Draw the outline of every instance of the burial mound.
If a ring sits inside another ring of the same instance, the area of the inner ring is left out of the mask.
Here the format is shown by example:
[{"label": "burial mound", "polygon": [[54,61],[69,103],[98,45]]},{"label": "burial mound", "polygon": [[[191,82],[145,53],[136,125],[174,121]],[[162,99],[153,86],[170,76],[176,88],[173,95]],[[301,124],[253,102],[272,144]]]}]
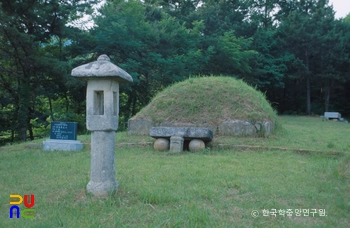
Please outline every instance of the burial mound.
[{"label": "burial mound", "polygon": [[151,127],[159,126],[176,127],[206,127],[213,131],[215,135],[232,135],[237,136],[258,135],[269,135],[272,131],[277,117],[276,113],[266,99],[264,94],[256,90],[241,80],[230,77],[212,77],[205,77],[191,78],[173,85],[165,89],[156,95],[152,101],[133,117],[128,121],[128,130],[129,134],[148,135]]}]

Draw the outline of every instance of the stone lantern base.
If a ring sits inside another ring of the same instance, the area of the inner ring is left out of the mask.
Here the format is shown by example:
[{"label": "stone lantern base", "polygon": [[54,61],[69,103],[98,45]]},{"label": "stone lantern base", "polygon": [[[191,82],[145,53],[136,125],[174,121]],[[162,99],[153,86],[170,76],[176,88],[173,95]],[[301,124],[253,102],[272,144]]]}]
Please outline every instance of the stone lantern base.
[{"label": "stone lantern base", "polygon": [[90,181],[87,186],[87,192],[92,194],[95,196],[107,196],[112,193],[118,189],[118,185],[117,181],[98,182],[96,182]]}]

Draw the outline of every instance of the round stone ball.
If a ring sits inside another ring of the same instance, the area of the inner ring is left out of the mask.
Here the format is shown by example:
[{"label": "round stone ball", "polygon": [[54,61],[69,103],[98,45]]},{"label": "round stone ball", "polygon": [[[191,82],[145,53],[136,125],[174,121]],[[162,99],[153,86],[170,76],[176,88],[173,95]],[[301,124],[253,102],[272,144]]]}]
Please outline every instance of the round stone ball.
[{"label": "round stone ball", "polygon": [[205,144],[202,140],[196,139],[194,139],[190,141],[189,146],[189,150],[192,152],[199,151],[205,148]]},{"label": "round stone ball", "polygon": [[154,149],[160,151],[162,151],[169,150],[170,146],[170,143],[168,139],[163,138],[159,138],[155,140],[154,145]]}]

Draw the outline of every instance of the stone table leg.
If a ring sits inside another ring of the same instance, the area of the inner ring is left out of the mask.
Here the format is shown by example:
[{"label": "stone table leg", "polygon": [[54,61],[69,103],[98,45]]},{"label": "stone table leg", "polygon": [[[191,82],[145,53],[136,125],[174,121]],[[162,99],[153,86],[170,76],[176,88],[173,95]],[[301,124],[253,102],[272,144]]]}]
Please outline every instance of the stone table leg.
[{"label": "stone table leg", "polygon": [[170,152],[182,152],[183,150],[183,148],[184,138],[180,136],[171,136],[170,141]]}]

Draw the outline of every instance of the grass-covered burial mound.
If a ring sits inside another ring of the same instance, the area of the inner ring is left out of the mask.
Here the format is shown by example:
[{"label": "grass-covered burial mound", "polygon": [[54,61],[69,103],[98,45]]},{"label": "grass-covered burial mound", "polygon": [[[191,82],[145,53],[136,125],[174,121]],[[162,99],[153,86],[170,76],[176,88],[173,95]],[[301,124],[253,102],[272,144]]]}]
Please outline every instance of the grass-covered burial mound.
[{"label": "grass-covered burial mound", "polygon": [[251,87],[241,80],[230,77],[207,77],[191,78],[182,82],[173,85],[167,88],[154,97],[154,99],[135,116],[129,120],[129,134],[148,134],[150,126],[180,126],[209,127],[215,134],[226,135],[254,135],[258,133],[269,134],[275,123],[277,116],[267,100],[266,101],[265,95]]}]

